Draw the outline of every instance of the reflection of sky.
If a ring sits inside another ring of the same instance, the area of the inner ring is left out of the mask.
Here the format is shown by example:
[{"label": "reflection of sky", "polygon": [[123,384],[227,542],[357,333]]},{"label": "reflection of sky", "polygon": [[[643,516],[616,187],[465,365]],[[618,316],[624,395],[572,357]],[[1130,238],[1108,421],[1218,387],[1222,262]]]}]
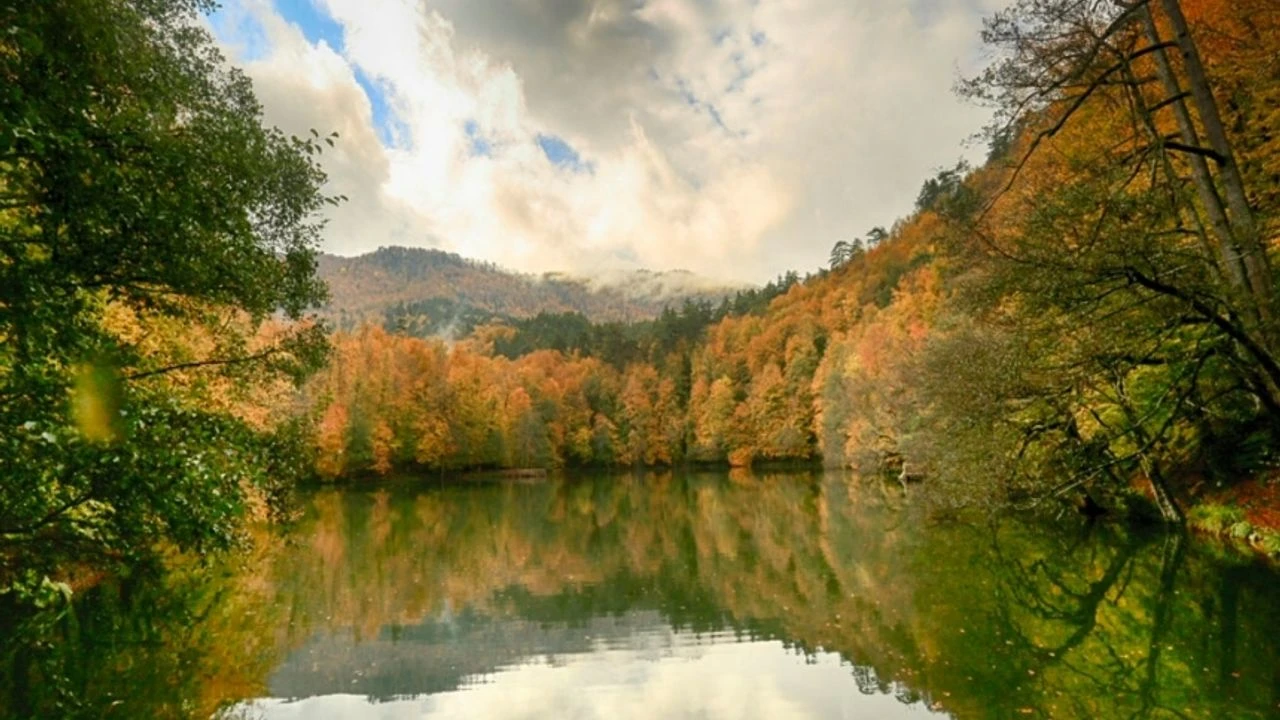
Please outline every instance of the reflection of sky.
[{"label": "reflection of sky", "polygon": [[682,633],[660,653],[643,641],[621,649],[601,642],[592,652],[529,660],[482,677],[455,691],[375,703],[360,695],[334,694],[296,700],[262,699],[241,707],[247,716],[267,720],[343,718],[393,720],[412,718],[561,718],[569,720],[600,718],[682,718],[787,720],[793,718],[885,719],[939,717],[920,704],[905,705],[891,695],[865,695],[858,690],[850,666],[836,655],[822,652],[807,659],[776,641],[734,642],[732,636],[721,634],[698,641]]}]

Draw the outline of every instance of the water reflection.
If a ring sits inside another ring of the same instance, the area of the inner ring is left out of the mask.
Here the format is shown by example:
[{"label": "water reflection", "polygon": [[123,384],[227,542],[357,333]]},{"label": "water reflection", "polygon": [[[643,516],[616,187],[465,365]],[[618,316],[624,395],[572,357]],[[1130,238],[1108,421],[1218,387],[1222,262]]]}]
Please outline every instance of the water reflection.
[{"label": "water reflection", "polygon": [[[826,717],[912,718],[933,715],[920,703],[908,707],[889,695],[862,696],[854,687],[849,666],[837,655],[823,652],[806,659],[776,641],[751,641],[732,633],[695,634],[672,630],[657,613],[638,613],[576,626],[533,627],[521,622],[501,623],[492,630],[506,636],[434,638],[422,645],[374,643],[355,652],[355,664],[369,670],[366,677],[358,670],[351,691],[334,693],[344,678],[317,677],[303,660],[274,678],[271,687],[285,697],[255,701],[238,709],[243,716],[266,718],[544,718],[758,718],[762,720]],[[511,644],[520,647],[513,662],[500,661]],[[341,652],[342,642],[311,651]],[[462,654],[458,665],[448,661]],[[480,672],[459,674],[463,668]]]},{"label": "water reflection", "polygon": [[[140,603],[106,588],[87,596],[75,616],[94,618],[91,633],[64,631],[34,665],[12,650],[6,653],[7,715],[51,706],[43,679],[62,667],[86,717],[206,717],[220,705],[227,717],[648,717],[1263,718],[1280,716],[1280,595],[1273,572],[1243,560],[1215,557],[1177,535],[1143,534],[1108,525],[1053,527],[1030,523],[932,524],[891,489],[834,476],[667,475],[578,478],[534,484],[404,485],[367,491],[323,491],[309,497],[306,516],[289,538],[241,572],[148,591],[154,599]],[[142,615],[150,625],[148,650],[130,646]],[[115,668],[128,668],[139,681],[126,689],[109,682]]]}]

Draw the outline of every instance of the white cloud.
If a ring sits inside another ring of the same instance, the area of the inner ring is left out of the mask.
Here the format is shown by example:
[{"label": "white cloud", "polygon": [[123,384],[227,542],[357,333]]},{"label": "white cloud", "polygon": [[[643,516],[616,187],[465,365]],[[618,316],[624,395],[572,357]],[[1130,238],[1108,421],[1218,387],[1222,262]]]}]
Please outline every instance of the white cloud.
[{"label": "white cloud", "polygon": [[288,700],[264,698],[241,704],[243,715],[270,720],[349,718],[372,720],[491,718],[499,720],[529,720],[541,718],[640,720],[650,718],[686,718],[760,720],[797,720],[832,717],[907,720],[945,717],[943,713],[930,711],[923,703],[905,704],[890,695],[860,693],[850,668],[838,655],[820,652],[806,660],[775,641],[690,645],[682,638],[675,647],[645,650],[594,648],[591,653],[558,655],[551,660],[530,657],[450,692],[387,699],[375,703],[364,697],[346,694],[322,695]]},{"label": "white cloud", "polygon": [[[959,68],[974,56],[981,14],[996,0],[888,2],[881,0],[798,0],[794,2],[651,0],[313,0],[345,30],[341,50],[310,42],[263,0],[240,0],[229,5],[258,19],[266,37],[245,64],[271,121],[292,132],[336,129],[343,135],[339,151],[323,158],[335,189],[352,200],[333,214],[325,248],[340,253],[362,252],[384,244],[435,245],[523,270],[590,271],[614,267],[685,268],[715,277],[760,280],[789,268],[808,269],[821,265],[831,244],[907,213],[923,179],[961,154],[960,142],[981,125],[983,112],[963,105],[949,93]],[[388,89],[387,102],[404,126],[403,141],[390,148],[379,142],[371,106],[356,78],[355,67]],[[590,169],[580,172],[550,163],[535,140],[541,134],[563,138]],[[223,32],[231,55],[245,51]],[[477,137],[488,153],[473,153]]]},{"label": "white cloud", "polygon": [[[313,128],[324,134],[336,131],[340,137],[334,148],[326,149],[321,161],[330,178],[328,193],[346,195],[350,200],[328,214],[327,249],[343,252],[363,252],[388,244],[428,245],[434,223],[415,203],[405,203],[389,192],[391,159],[375,132],[369,100],[357,82],[350,62],[326,43],[309,44],[299,29],[275,14],[265,0],[245,0],[229,4],[224,12],[259,40],[246,60],[239,62],[253,79],[259,100],[263,103],[266,121],[293,134],[304,135]],[[229,55],[244,58],[236,44],[229,44]]]}]

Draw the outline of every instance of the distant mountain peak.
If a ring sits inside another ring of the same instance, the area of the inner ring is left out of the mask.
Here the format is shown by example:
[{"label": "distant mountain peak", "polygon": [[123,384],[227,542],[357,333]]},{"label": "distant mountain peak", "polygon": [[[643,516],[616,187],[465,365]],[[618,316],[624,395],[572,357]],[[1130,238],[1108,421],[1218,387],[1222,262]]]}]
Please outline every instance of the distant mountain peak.
[{"label": "distant mountain peak", "polygon": [[587,277],[564,272],[549,272],[539,275],[516,272],[440,249],[387,246],[361,256],[347,257],[323,254],[319,258],[319,274],[330,286],[331,302],[326,312],[343,328],[369,321],[393,325],[414,322],[419,326],[438,327],[461,321],[472,324],[489,320],[530,317],[543,313],[578,312],[593,321],[637,321],[657,317],[666,307],[679,305],[688,300],[716,302],[750,286],[728,284],[704,278],[686,270],[606,270]]}]

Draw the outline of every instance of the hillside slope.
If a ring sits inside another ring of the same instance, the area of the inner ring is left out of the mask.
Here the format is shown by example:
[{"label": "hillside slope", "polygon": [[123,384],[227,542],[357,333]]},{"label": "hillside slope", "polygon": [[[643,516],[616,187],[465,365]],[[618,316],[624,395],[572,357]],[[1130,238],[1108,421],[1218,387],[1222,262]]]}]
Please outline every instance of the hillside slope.
[{"label": "hillside slope", "polygon": [[543,313],[580,313],[592,321],[634,321],[654,318],[667,306],[677,306],[688,299],[718,301],[742,288],[719,284],[684,271],[655,272],[651,271],[616,272],[599,279],[588,280],[563,274],[534,275],[515,273],[452,253],[431,249],[387,247],[359,257],[320,256],[319,275],[329,284],[331,299],[327,314],[339,327],[349,328],[368,320],[379,321],[420,334],[433,334],[458,326],[464,328],[495,318],[527,318]]}]

